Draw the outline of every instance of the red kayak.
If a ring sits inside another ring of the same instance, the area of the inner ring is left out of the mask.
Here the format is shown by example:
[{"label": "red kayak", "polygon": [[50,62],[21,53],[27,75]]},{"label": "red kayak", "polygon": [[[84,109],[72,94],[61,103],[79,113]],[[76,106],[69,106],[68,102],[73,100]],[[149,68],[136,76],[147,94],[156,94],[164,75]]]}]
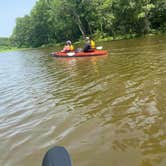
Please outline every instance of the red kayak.
[{"label": "red kayak", "polygon": [[94,56],[98,56],[107,55],[108,54],[106,50],[93,50],[95,51],[87,52],[66,52],[68,53],[64,52],[55,52],[51,53],[52,56],[59,57],[81,57]]}]

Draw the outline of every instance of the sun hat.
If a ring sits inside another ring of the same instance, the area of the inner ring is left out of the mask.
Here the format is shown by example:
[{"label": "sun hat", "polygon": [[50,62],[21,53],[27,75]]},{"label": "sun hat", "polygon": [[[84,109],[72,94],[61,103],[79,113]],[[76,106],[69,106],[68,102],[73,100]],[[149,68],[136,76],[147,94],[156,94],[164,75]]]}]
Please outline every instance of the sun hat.
[{"label": "sun hat", "polygon": [[66,43],[71,45],[71,41],[69,40],[67,41],[66,42]]}]

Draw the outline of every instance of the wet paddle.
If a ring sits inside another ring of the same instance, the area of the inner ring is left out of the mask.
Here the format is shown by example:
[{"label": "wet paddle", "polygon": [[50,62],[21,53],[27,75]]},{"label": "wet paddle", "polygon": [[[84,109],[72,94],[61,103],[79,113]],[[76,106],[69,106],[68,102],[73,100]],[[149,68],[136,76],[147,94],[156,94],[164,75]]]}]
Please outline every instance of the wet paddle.
[{"label": "wet paddle", "polygon": [[42,166],[72,166],[71,160],[69,155],[67,151],[64,147],[58,146],[55,147],[48,150],[44,157],[42,164]]},{"label": "wet paddle", "polygon": [[97,46],[96,49],[98,50],[102,50],[103,48],[103,46]]}]

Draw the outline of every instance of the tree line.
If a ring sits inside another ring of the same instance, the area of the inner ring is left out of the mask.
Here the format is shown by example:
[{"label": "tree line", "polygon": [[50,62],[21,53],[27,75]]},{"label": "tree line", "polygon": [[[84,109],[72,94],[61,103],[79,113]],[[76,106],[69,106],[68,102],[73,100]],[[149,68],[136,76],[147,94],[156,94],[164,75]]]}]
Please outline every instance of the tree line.
[{"label": "tree line", "polygon": [[109,36],[113,39],[115,39],[119,36],[129,36],[129,37],[151,33],[160,32],[166,32],[166,0],[38,0],[28,16],[21,17],[16,19],[16,25],[10,38],[13,46],[20,47],[38,47],[45,44],[62,42],[68,39],[73,41],[77,41],[81,38],[87,35],[90,35],[95,38],[105,38]]}]

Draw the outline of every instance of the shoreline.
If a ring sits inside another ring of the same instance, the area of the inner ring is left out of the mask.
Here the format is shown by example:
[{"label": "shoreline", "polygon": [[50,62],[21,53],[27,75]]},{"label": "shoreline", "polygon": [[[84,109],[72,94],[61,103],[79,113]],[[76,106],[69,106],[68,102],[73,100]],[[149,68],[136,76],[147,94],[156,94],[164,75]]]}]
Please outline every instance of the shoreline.
[{"label": "shoreline", "polygon": [[[136,34],[132,34],[120,35],[115,37],[109,36],[101,38],[103,37],[94,37],[95,42],[104,42],[117,41],[130,39],[143,38],[155,36],[162,35],[166,35],[166,33],[163,33],[160,32],[156,33],[150,33],[145,35],[141,35],[141,36]],[[31,47],[19,48],[15,47],[3,48],[3,47],[2,45],[2,50],[0,47],[0,53],[14,51],[26,50],[31,49],[41,49],[52,47],[56,47],[64,45],[64,42],[60,42],[62,43],[53,43],[43,44],[42,46],[33,48]],[[79,40],[75,42],[73,42],[73,45],[79,44],[84,40]]]},{"label": "shoreline", "polygon": [[28,47],[24,48],[20,48],[12,47],[11,48],[7,48],[1,49],[0,47],[0,53],[7,52],[17,51],[22,50],[35,49],[33,48]]},{"label": "shoreline", "polygon": [[[127,34],[122,36],[122,34],[120,37],[120,35],[113,38],[112,36],[103,37],[103,38],[100,37],[96,38],[98,37],[94,38],[96,37],[92,38],[96,41],[94,42],[107,42],[125,40],[136,39],[140,38],[153,37],[161,35],[166,35],[165,31],[164,33],[151,33],[144,35],[131,34]],[[42,48],[40,49],[44,48],[55,47],[63,46],[65,41],[64,42],[58,43],[51,43],[43,45],[39,47],[36,48]],[[83,41],[83,39],[79,40],[75,42],[73,42],[73,45],[81,44]]]}]

